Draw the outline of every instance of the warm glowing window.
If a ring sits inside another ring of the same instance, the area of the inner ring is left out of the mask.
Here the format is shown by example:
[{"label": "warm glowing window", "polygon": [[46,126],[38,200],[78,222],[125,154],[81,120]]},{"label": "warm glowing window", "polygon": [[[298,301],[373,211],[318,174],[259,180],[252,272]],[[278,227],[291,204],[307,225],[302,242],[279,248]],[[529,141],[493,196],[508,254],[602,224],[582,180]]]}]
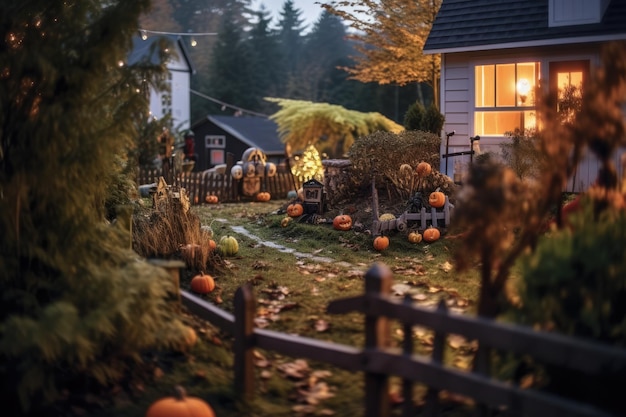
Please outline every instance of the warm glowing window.
[{"label": "warm glowing window", "polygon": [[539,62],[527,62],[525,63],[495,64],[475,66],[475,134],[487,136],[501,136],[518,128],[529,128],[534,127],[536,122],[535,111],[535,98],[534,93],[539,81]]}]

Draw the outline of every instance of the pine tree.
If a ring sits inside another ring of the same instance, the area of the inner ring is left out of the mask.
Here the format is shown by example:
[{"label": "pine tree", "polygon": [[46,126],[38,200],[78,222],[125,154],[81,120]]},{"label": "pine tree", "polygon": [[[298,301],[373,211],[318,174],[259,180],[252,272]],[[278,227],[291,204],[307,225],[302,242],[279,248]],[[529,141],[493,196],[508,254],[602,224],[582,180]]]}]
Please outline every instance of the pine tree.
[{"label": "pine tree", "polygon": [[106,221],[108,192],[120,186],[120,174],[129,167],[128,151],[133,147],[138,127],[135,122],[148,108],[145,96],[141,93],[143,77],[133,68],[123,65],[138,27],[139,14],[150,4],[148,0],[103,2],[92,0],[61,2],[38,0],[27,3],[2,2],[0,6],[0,35],[6,45],[0,51],[0,220],[3,237],[0,249],[0,373],[2,377],[3,410],[15,416],[57,400],[64,390],[73,385],[73,395],[90,386],[101,386],[115,382],[140,363],[141,353],[174,343],[184,331],[168,302],[173,286],[168,273],[141,260],[129,247],[129,231],[121,217],[112,225]]},{"label": "pine tree", "polygon": [[283,97],[300,97],[297,84],[293,81],[299,77],[297,72],[301,58],[301,49],[304,41],[302,32],[305,30],[301,16],[301,10],[294,8],[293,0],[286,0],[283,5],[280,15],[279,26],[279,36],[283,57],[282,65],[283,71],[283,79],[288,80],[281,95]]}]

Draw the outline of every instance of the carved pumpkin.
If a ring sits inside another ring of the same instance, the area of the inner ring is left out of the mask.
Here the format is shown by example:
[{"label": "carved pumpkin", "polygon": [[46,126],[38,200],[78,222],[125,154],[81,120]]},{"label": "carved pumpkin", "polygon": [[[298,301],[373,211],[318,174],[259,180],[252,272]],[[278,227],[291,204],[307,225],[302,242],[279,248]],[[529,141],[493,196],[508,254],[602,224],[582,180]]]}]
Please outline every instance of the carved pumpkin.
[{"label": "carved pumpkin", "polygon": [[296,203],[291,203],[293,204],[289,204],[287,208],[287,212],[288,216],[293,217],[298,217],[302,215],[304,211],[302,204]]},{"label": "carved pumpkin", "polygon": [[425,242],[429,242],[429,243],[437,241],[440,237],[440,232],[437,228],[430,226],[430,227],[426,229],[423,233],[423,239]]},{"label": "carved pumpkin", "polygon": [[431,207],[439,208],[444,206],[445,204],[445,194],[439,191],[435,191],[429,194],[429,203]]},{"label": "carved pumpkin", "polygon": [[205,199],[205,201],[209,204],[217,204],[219,201],[218,197],[215,195],[207,195]]},{"label": "carved pumpkin", "polygon": [[239,249],[239,245],[237,240],[232,236],[223,236],[220,240],[218,246],[220,253],[224,256],[233,256],[237,254]]},{"label": "carved pumpkin", "polygon": [[352,218],[348,215],[342,215],[344,214],[336,216],[333,220],[333,228],[337,230],[343,231],[347,231],[351,229],[352,227]]},{"label": "carved pumpkin", "polygon": [[175,397],[166,397],[158,400],[151,405],[146,412],[145,417],[216,417],[213,409],[204,401],[195,397],[188,397],[183,387],[177,385]]},{"label": "carved pumpkin", "polygon": [[428,175],[432,172],[432,168],[430,164],[426,162],[420,162],[417,166],[416,168],[416,172],[419,177],[424,177]]},{"label": "carved pumpkin", "polygon": [[265,202],[270,201],[271,197],[271,194],[268,192],[259,192],[256,196],[256,200],[260,202]]},{"label": "carved pumpkin", "polygon": [[395,220],[396,218],[396,216],[394,214],[390,213],[384,213],[379,217],[379,221],[384,221]]},{"label": "carved pumpkin", "polygon": [[191,283],[191,289],[195,292],[201,294],[207,294],[211,292],[215,289],[215,282],[212,276],[202,273],[200,273],[192,278]]},{"label": "carved pumpkin", "polygon": [[373,244],[374,249],[378,251],[383,251],[387,249],[389,245],[389,238],[386,236],[379,236],[374,239]]},{"label": "carved pumpkin", "polygon": [[416,232],[410,232],[407,237],[409,242],[412,243],[416,244],[421,242],[423,238],[423,237],[420,233]]}]

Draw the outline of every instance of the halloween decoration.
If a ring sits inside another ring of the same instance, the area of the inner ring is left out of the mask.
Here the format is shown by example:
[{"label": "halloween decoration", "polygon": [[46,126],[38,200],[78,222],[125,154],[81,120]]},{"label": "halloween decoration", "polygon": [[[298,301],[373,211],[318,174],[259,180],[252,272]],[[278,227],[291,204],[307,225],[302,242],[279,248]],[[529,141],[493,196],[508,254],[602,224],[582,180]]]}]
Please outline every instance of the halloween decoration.
[{"label": "halloween decoration", "polygon": [[445,202],[445,194],[439,191],[435,191],[429,194],[429,203],[431,207],[439,208],[444,206]]},{"label": "halloween decoration", "polygon": [[301,216],[304,212],[304,208],[303,208],[302,204],[298,203],[291,203],[293,204],[289,204],[287,208],[287,212],[288,216],[293,217],[297,217]]},{"label": "halloween decoration", "polygon": [[389,238],[386,236],[379,236],[374,239],[373,244],[374,249],[378,251],[383,251],[387,249],[389,245]]},{"label": "halloween decoration", "polygon": [[410,232],[407,237],[409,242],[411,243],[415,243],[416,244],[421,242],[423,238],[423,237],[420,233],[416,232]]},{"label": "halloween decoration", "polygon": [[271,197],[271,194],[268,192],[261,192],[257,194],[256,199],[259,202],[265,202],[270,201]]},{"label": "halloween decoration", "polygon": [[215,289],[215,284],[214,279],[212,276],[202,273],[200,273],[192,278],[191,283],[191,289],[195,292],[201,294],[207,294],[211,292]]},{"label": "halloween decoration", "polygon": [[224,256],[233,256],[237,254],[239,249],[239,245],[237,239],[232,236],[223,236],[220,240],[218,246],[220,253]]},{"label": "halloween decoration", "polygon": [[281,221],[281,227],[284,227],[282,228],[289,226],[290,223],[291,225],[292,217],[284,217]]},{"label": "halloween decoration", "polygon": [[352,227],[352,218],[348,215],[341,214],[343,215],[341,215],[336,216],[333,220],[333,227],[335,230],[346,231],[350,230]]},{"label": "halloween decoration", "polygon": [[206,203],[211,204],[217,204],[219,201],[218,197],[215,195],[207,195],[205,198]]},{"label": "halloween decoration", "polygon": [[214,410],[204,401],[195,397],[188,397],[183,387],[177,385],[175,397],[166,397],[158,400],[151,405],[146,412],[145,417],[215,417]]},{"label": "halloween decoration", "polygon": [[416,169],[416,173],[420,178],[424,177],[428,175],[432,172],[432,168],[430,164],[426,162],[421,162],[417,165]]},{"label": "halloween decoration", "polygon": [[440,237],[440,233],[439,229],[436,228],[431,226],[425,230],[424,231],[422,236],[424,241],[430,243],[437,241]]}]

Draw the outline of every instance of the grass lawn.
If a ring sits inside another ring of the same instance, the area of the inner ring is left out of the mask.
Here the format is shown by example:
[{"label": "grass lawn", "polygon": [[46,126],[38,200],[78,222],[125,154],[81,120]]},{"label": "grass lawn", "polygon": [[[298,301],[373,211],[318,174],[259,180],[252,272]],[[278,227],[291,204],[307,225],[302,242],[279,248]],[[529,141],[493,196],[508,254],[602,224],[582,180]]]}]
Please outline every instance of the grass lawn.
[{"label": "grass lawn", "polygon": [[[287,200],[195,206],[191,208],[204,225],[210,225],[216,241],[227,234],[237,238],[240,250],[236,256],[225,258],[224,266],[209,272],[216,280],[216,290],[202,298],[232,312],[234,292],[245,282],[253,283],[257,299],[257,327],[355,346],[363,346],[363,318],[357,313],[338,316],[326,313],[326,306],[331,300],[360,294],[363,290],[363,275],[374,262],[386,263],[394,273],[393,294],[402,297],[408,292],[419,305],[433,306],[443,298],[452,310],[472,314],[478,291],[478,277],[474,274],[459,274],[452,268],[451,253],[455,240],[444,238],[432,244],[411,244],[401,232],[390,232],[391,245],[385,252],[376,252],[372,246],[373,237],[365,231],[337,231],[329,224],[312,224],[293,221],[286,227],[280,226]],[[314,415],[363,416],[363,375],[351,373],[320,363],[311,363],[295,357],[283,357],[273,352],[257,351],[257,397],[250,403],[239,402],[233,391],[233,362],[230,336],[220,332],[210,324],[183,312],[185,321],[196,329],[200,341],[188,351],[178,354],[153,356],[154,372],[145,385],[130,387],[111,396],[113,404],[95,416],[142,417],[151,402],[172,392],[176,384],[185,386],[189,394],[206,399],[220,416],[281,416]],[[454,365],[466,369],[471,362],[472,343],[450,339],[447,360]],[[428,329],[414,328],[416,353],[428,354],[432,348],[432,336]],[[189,290],[190,279],[198,271],[189,271],[181,277],[181,288]],[[396,343],[402,339],[399,326],[392,331]],[[416,398],[423,392],[423,387],[416,387]],[[393,381],[392,390],[399,390],[398,381]]]}]

